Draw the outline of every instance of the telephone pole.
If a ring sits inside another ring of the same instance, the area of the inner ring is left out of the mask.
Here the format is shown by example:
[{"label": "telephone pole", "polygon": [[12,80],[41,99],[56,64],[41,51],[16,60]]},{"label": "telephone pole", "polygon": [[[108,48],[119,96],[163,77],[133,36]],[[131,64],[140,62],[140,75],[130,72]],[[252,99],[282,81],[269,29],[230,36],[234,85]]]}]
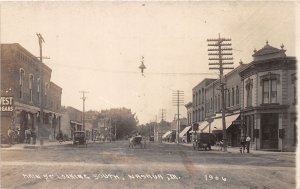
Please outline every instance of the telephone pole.
[{"label": "telephone pole", "polygon": [[40,120],[40,127],[39,127],[37,132],[40,142],[41,147],[43,144],[42,128],[44,123],[42,122],[44,122],[43,117],[44,119],[43,106],[43,95],[44,91],[43,78],[43,64],[42,47],[42,43],[46,43],[45,42],[41,34],[39,33],[35,34],[37,35],[39,44],[40,56],[40,64],[39,68],[40,80],[39,86],[40,84],[40,95],[39,93],[40,101],[40,116],[39,114]]},{"label": "telephone pole", "polygon": [[208,55],[212,57],[208,60],[218,61],[209,63],[209,65],[215,66],[208,69],[215,70],[219,70],[220,74],[219,76],[221,90],[222,110],[222,118],[223,138],[223,146],[224,144],[223,151],[227,153],[227,141],[226,132],[225,113],[226,109],[225,105],[224,92],[226,89],[223,87],[226,85],[226,81],[221,81],[225,78],[223,78],[224,70],[228,70],[235,69],[232,67],[224,67],[224,65],[231,65],[234,63],[232,62],[228,62],[228,60],[233,60],[233,57],[229,57],[227,56],[232,56],[232,52],[231,43],[223,43],[226,42],[231,41],[231,39],[223,38],[221,38],[219,33],[219,37],[216,39],[207,39],[208,45],[209,46],[214,47],[216,48],[209,48],[208,51],[213,51],[213,53],[208,53]]},{"label": "telephone pole", "polygon": [[82,93],[83,96],[81,98],[83,101],[83,106],[82,119],[83,127],[83,131],[85,131],[85,101],[87,97],[84,95],[89,92],[88,91],[80,91],[78,92]]},{"label": "telephone pole", "polygon": [[179,143],[179,138],[180,126],[180,122],[179,115],[180,117],[179,111],[179,107],[182,105],[184,105],[184,91],[176,90],[177,91],[173,91],[172,96],[172,101],[173,105],[177,106],[177,133],[176,137],[177,139],[177,143]]},{"label": "telephone pole", "polygon": [[166,109],[160,109],[161,113],[160,111],[161,115],[161,119],[163,122],[166,116]]}]

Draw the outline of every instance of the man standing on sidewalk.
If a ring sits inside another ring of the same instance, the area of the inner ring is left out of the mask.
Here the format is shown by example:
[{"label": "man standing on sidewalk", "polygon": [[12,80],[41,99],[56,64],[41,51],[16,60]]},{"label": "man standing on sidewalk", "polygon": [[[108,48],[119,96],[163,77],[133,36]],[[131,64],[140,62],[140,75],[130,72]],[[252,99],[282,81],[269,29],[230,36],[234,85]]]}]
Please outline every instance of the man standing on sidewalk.
[{"label": "man standing on sidewalk", "polygon": [[248,154],[250,150],[250,143],[251,139],[249,135],[248,135],[246,139],[247,151]]}]

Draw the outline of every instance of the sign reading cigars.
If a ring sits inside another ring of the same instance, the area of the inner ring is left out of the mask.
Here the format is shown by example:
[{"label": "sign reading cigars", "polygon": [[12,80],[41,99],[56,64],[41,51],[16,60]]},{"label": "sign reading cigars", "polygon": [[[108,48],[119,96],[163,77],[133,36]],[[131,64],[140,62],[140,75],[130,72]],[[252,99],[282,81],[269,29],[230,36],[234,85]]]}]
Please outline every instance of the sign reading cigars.
[{"label": "sign reading cigars", "polygon": [[13,97],[0,97],[0,111],[3,112],[9,112],[14,110],[13,103]]}]

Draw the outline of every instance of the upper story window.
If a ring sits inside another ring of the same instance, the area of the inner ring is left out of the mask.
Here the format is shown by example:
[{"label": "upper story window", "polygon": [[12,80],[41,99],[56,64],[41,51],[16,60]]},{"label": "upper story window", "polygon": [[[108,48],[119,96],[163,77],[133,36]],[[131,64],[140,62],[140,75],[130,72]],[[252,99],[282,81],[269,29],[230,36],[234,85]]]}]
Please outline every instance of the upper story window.
[{"label": "upper story window", "polygon": [[204,102],[205,96],[204,89],[202,89],[202,104],[205,102],[205,100]]},{"label": "upper story window", "polygon": [[201,104],[201,90],[199,90],[199,91],[198,95],[199,93],[198,100],[199,102],[197,103]]},{"label": "upper story window", "polygon": [[279,81],[279,76],[280,75],[276,74],[269,73],[261,77],[262,93],[262,103],[265,104],[277,103],[277,85]]},{"label": "upper story window", "polygon": [[228,90],[228,98],[227,96],[228,102],[228,107],[230,107],[231,103],[230,105],[230,101],[231,97],[230,90]]},{"label": "upper story window", "polygon": [[220,95],[218,95],[218,103],[217,107],[218,105],[217,110],[220,111],[220,106],[221,108],[220,101],[221,103],[220,99]]},{"label": "upper story window", "polygon": [[40,100],[40,78],[38,78],[37,81],[37,96],[39,102]]},{"label": "upper story window", "polygon": [[252,106],[252,95],[253,81],[252,79],[248,79],[246,82],[246,88],[245,86],[246,92],[246,107],[248,107]]},{"label": "upper story window", "polygon": [[193,105],[195,105],[195,94],[193,94]]},{"label": "upper story window", "polygon": [[196,92],[196,100],[195,98],[196,101],[196,105],[198,105],[198,92]]},{"label": "upper story window", "polygon": [[32,91],[33,87],[33,84],[34,78],[32,74],[30,74],[29,77],[29,86],[30,100],[32,103],[33,99],[33,89]]},{"label": "upper story window", "polygon": [[236,90],[236,104],[239,104],[239,87],[237,85]]},{"label": "upper story window", "polygon": [[232,96],[231,102],[233,107],[235,104],[235,100],[234,96],[235,98],[234,88],[232,88],[231,96],[232,94],[231,98]]},{"label": "upper story window", "polygon": [[293,90],[293,94],[294,98],[293,99],[293,103],[294,105],[297,104],[297,79],[296,74],[292,74],[291,78],[292,77]]},{"label": "upper story window", "polygon": [[18,89],[20,89],[19,98],[23,98],[24,92],[24,77],[25,73],[24,69],[21,68],[20,70],[19,77],[20,80],[19,81],[20,88]]}]

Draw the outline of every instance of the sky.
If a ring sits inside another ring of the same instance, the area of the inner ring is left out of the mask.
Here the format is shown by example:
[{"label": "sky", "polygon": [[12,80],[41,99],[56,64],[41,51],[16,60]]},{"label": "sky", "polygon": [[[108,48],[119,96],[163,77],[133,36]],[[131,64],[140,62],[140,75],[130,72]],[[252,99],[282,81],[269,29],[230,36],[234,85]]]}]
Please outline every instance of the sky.
[{"label": "sky", "polygon": [[[41,33],[45,40],[43,47],[43,55],[51,58],[43,60],[52,70],[51,80],[62,88],[62,106],[70,106],[82,110],[81,90],[88,91],[85,107],[86,110],[98,110],[123,107],[130,108],[135,113],[142,124],[150,121],[161,120],[161,109],[165,109],[167,121],[172,121],[177,111],[177,107],[172,103],[172,91],[177,90],[184,91],[184,103],[192,102],[192,88],[205,78],[218,78],[217,73],[208,69],[208,55],[207,38],[217,38],[219,34],[223,37],[232,39],[234,67],[238,66],[241,59],[245,63],[251,62],[254,48],[258,50],[264,46],[268,39],[269,45],[279,48],[283,43],[287,56],[296,56],[299,29],[299,8],[299,2],[240,2],[196,1],[192,2],[184,1],[153,2],[145,1],[123,2],[93,1],[71,2],[49,1],[33,1],[29,2],[1,2],[0,43],[18,43],[34,55],[39,56],[39,47],[36,33]],[[143,55],[146,68],[142,77],[139,68]],[[180,117],[186,117],[186,107],[180,106]]]}]

